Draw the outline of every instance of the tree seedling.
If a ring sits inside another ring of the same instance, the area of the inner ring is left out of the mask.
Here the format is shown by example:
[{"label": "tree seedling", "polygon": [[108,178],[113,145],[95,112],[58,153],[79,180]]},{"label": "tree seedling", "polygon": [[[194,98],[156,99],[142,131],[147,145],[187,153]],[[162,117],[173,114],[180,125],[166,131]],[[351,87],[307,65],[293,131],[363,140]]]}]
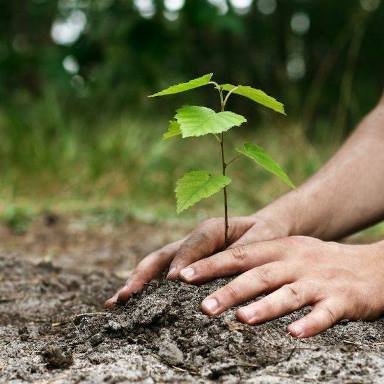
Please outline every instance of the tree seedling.
[{"label": "tree seedling", "polygon": [[224,231],[225,247],[229,246],[228,239],[228,204],[227,187],[232,180],[226,175],[228,166],[238,159],[241,154],[253,160],[266,171],[276,176],[291,187],[295,187],[285,171],[259,146],[251,143],[246,143],[240,148],[235,149],[240,154],[227,162],[225,155],[224,140],[225,133],[234,127],[238,127],[247,121],[245,117],[225,109],[230,96],[234,94],[242,96],[277,112],[285,115],[284,105],[261,90],[248,86],[241,85],[221,84],[211,80],[214,74],[210,73],[189,81],[171,86],[150,96],[154,97],[170,95],[188,91],[207,85],[211,85],[217,90],[220,103],[220,111],[217,112],[204,106],[184,106],[178,109],[175,116],[169,123],[168,130],[163,134],[163,139],[168,139],[180,136],[184,138],[213,134],[219,144],[222,170],[222,175],[215,175],[205,170],[197,170],[186,173],[182,178],[177,181],[175,190],[178,214],[205,198],[209,197],[222,190],[224,197]]}]

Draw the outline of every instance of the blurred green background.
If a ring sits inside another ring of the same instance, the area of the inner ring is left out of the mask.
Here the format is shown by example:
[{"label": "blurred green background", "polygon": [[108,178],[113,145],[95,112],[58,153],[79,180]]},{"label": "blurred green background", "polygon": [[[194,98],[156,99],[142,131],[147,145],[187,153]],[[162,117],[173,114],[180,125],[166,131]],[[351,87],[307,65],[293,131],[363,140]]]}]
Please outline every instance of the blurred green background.
[{"label": "blurred green background", "polygon": [[[116,209],[144,219],[176,218],[173,192],[175,180],[186,171],[203,166],[210,169],[219,168],[219,148],[212,137],[164,142],[161,137],[175,108],[185,103],[204,103],[217,108],[217,95],[208,88],[159,100],[147,99],[148,95],[172,83],[187,80],[212,71],[218,81],[245,84],[260,88],[285,103],[288,116],[282,117],[241,98],[233,98],[228,108],[248,116],[248,126],[229,133],[228,152],[246,138],[262,145],[278,159],[297,184],[314,172],[333,152],[362,116],[374,106],[383,91],[384,3],[380,0],[117,0],[17,0],[0,2],[0,208],[4,217],[13,220],[21,211]],[[267,203],[287,189],[245,160],[237,162],[231,171],[234,182],[230,189],[230,213],[247,214]],[[198,206],[182,216],[196,218],[221,214],[221,195]]]}]

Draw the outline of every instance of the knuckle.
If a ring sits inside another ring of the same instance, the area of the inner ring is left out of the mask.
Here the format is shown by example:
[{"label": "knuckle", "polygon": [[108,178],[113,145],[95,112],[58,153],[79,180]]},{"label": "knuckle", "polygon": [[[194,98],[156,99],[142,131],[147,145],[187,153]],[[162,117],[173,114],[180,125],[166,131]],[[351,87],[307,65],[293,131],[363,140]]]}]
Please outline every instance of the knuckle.
[{"label": "knuckle", "polygon": [[270,286],[273,277],[272,276],[271,271],[267,268],[262,266],[257,268],[256,267],[253,271],[254,277],[255,278],[264,286]]},{"label": "knuckle", "polygon": [[374,319],[380,316],[382,312],[382,308],[380,304],[380,301],[375,298],[375,296],[370,294],[370,289],[366,289],[362,283],[361,289],[356,292],[355,301],[351,303],[349,303],[348,307],[350,313],[349,318],[354,320],[365,319]]},{"label": "knuckle", "polygon": [[267,296],[260,300],[260,304],[262,307],[262,312],[268,314],[275,313],[275,311],[278,307],[276,303],[272,302],[272,300],[268,297],[270,296]]},{"label": "knuckle", "polygon": [[302,236],[291,236],[287,237],[280,239],[281,242],[287,245],[295,246],[299,246],[308,245],[311,241],[312,240],[308,237]]},{"label": "knuckle", "polygon": [[155,260],[153,261],[160,259],[166,259],[168,258],[170,253],[168,249],[167,248],[163,248],[158,251],[153,259]]},{"label": "knuckle", "polygon": [[223,287],[223,291],[225,295],[231,299],[231,301],[233,301],[235,302],[241,299],[241,293],[239,289],[233,284],[230,283]]},{"label": "knuckle", "polygon": [[337,320],[338,320],[334,310],[328,305],[324,305],[322,308],[323,311],[329,322],[329,323],[333,324],[337,322]]},{"label": "knuckle", "polygon": [[206,241],[208,237],[205,232],[200,231],[196,231],[189,236],[182,244],[176,253],[176,258],[181,258],[188,257],[191,252],[191,251],[195,250],[198,246]]},{"label": "knuckle", "polygon": [[291,299],[294,305],[296,306],[300,306],[302,303],[303,302],[302,295],[298,287],[294,284],[287,284],[282,288],[286,290],[288,295]]},{"label": "knuckle", "polygon": [[288,247],[292,245],[293,243],[292,237],[283,237],[271,240],[275,243],[273,244],[281,245],[283,247]]},{"label": "knuckle", "polygon": [[338,286],[337,286],[335,290],[336,290],[336,294],[343,299],[347,299],[350,300],[350,299],[355,297],[355,293],[353,289],[346,285],[342,284]]},{"label": "knuckle", "polygon": [[128,281],[130,281],[139,279],[148,272],[147,268],[145,266],[139,265],[138,265],[134,270],[129,277]]},{"label": "knuckle", "polygon": [[180,246],[182,243],[182,241],[180,239],[179,241],[172,243],[170,243],[166,245],[160,249],[159,248],[159,253],[165,253],[163,252],[170,253],[175,252]]},{"label": "knuckle", "polygon": [[322,275],[324,279],[329,280],[333,280],[337,278],[340,278],[342,271],[334,269],[327,269],[323,271],[322,270]]},{"label": "knuckle", "polygon": [[329,246],[337,248],[341,248],[341,244],[335,241],[328,241],[326,244]]},{"label": "knuckle", "polygon": [[281,239],[282,245],[291,249],[292,256],[312,262],[317,262],[317,260],[321,258],[323,254],[323,250],[321,246],[321,240],[305,236],[292,236]]},{"label": "knuckle", "polygon": [[218,226],[221,219],[217,218],[209,218],[211,219],[204,220],[198,227],[199,229],[204,230],[208,228],[210,228]]},{"label": "knuckle", "polygon": [[194,269],[196,274],[198,275],[205,274],[208,272],[213,272],[217,270],[219,266],[217,265],[216,264],[212,258],[207,258],[202,260],[201,260],[194,263],[193,266]]},{"label": "knuckle", "polygon": [[248,253],[246,247],[240,246],[241,247],[232,248],[231,251],[231,255],[234,260],[241,263],[248,259]]},{"label": "knuckle", "polygon": [[226,249],[229,250],[233,250],[233,249],[246,246],[249,243],[245,240],[247,239],[245,239],[241,241],[235,241],[237,242],[232,244]]},{"label": "knuckle", "polygon": [[326,292],[325,292],[327,285],[326,283],[322,281],[322,279],[310,277],[309,278],[305,278],[297,282],[300,286],[300,290],[302,293],[306,292],[310,293],[310,295],[306,295],[306,300],[309,302],[307,303],[314,302],[325,299]]},{"label": "knuckle", "polygon": [[134,270],[133,269],[132,275],[134,275],[141,271],[148,269],[154,268],[159,265],[164,261],[162,260],[166,260],[170,258],[170,252],[163,248],[150,254],[143,258],[138,264]]},{"label": "knuckle", "polygon": [[[188,250],[194,249],[198,247],[203,247],[207,244],[211,246],[217,242],[216,236],[217,230],[216,232],[217,225],[213,226],[210,224],[205,224],[209,221],[206,221],[193,231],[190,236],[186,239],[180,248],[180,250]],[[215,220],[214,218],[209,220]]]},{"label": "knuckle", "polygon": [[145,282],[146,280],[143,274],[139,272],[140,273],[131,274],[133,275],[129,276],[125,282],[125,284],[126,286],[142,282],[143,281]]},{"label": "knuckle", "polygon": [[210,239],[210,237],[208,233],[204,231],[199,231],[201,232],[197,232],[193,237],[192,236],[189,243],[187,244],[194,247],[197,243],[201,243],[206,241]]},{"label": "knuckle", "polygon": [[311,248],[309,249],[304,249],[300,252],[298,252],[296,256],[300,259],[304,261],[306,265],[321,265],[323,260],[322,259],[322,252],[317,249]]},{"label": "knuckle", "polygon": [[344,287],[349,285],[348,281],[356,280],[356,277],[354,273],[343,268],[329,268],[322,271],[322,277],[332,282],[337,286],[335,287]]}]

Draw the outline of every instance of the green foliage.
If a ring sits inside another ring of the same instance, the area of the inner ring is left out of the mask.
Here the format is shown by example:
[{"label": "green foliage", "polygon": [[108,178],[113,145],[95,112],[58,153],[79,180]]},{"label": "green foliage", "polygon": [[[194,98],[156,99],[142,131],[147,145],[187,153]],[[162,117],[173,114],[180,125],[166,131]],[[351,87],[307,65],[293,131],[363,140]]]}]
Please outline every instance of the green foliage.
[{"label": "green foliage", "polygon": [[[246,122],[246,118],[233,112],[224,110],[230,95],[236,94],[246,97],[275,111],[284,114],[284,105],[262,91],[248,86],[235,86],[228,84],[221,85],[211,80],[213,74],[209,74],[182,84],[175,85],[151,96],[159,96],[182,92],[207,84],[212,84],[219,94],[221,109],[219,113],[205,106],[184,106],[178,109],[174,120],[171,120],[167,131],[163,135],[164,140],[181,134],[182,138],[197,137],[209,134],[214,134],[220,145],[222,169],[222,176],[212,176],[208,171],[195,171],[188,173],[178,180],[176,188],[177,212],[179,213],[203,199],[208,197],[224,189],[225,233],[225,244],[228,245],[228,217],[227,192],[226,187],[231,181],[226,175],[226,169],[233,161],[227,163],[225,159],[224,133],[230,129],[241,125]],[[279,165],[261,148],[255,145],[247,143],[243,148],[237,150],[242,154],[249,157],[267,171],[277,176],[290,186],[294,187],[293,183]]]},{"label": "green foliage", "polygon": [[178,109],[175,117],[180,126],[183,138],[192,137],[196,137],[208,134],[217,134],[228,130],[235,126],[239,126],[247,120],[244,117],[235,113],[227,111],[217,113],[209,108],[198,106],[185,106],[179,109]]},{"label": "green foliage", "polygon": [[28,209],[13,206],[9,206],[1,215],[1,219],[14,234],[21,235],[27,231],[29,226],[33,219],[32,214]]},{"label": "green foliage", "polygon": [[277,162],[276,162],[267,154],[263,148],[254,144],[250,143],[245,143],[242,148],[236,150],[243,155],[248,157],[255,161],[261,167],[268,172],[278,177],[288,185],[293,188],[295,187],[294,185],[288,176],[280,166]]},{"label": "green foliage", "polygon": [[199,87],[207,85],[210,81],[213,75],[212,73],[201,76],[201,77],[198,78],[190,80],[190,81],[174,85],[167,88],[163,90],[149,96],[150,97],[164,96],[179,93],[185,92]]},{"label": "green foliage", "polygon": [[163,135],[163,140],[164,140],[177,136],[181,134],[180,124],[175,120],[171,120],[169,123],[168,129]]},{"label": "green foliage", "polygon": [[177,211],[178,213],[190,207],[201,200],[210,196],[220,191],[232,181],[229,177],[222,175],[212,175],[208,172],[204,170],[197,171],[192,171],[186,174],[180,179],[177,182],[175,192],[176,192],[177,206]]},{"label": "green foliage", "polygon": [[225,91],[230,91],[230,92],[247,98],[277,112],[285,115],[284,105],[278,101],[274,98],[268,95],[264,92],[262,90],[253,88],[254,87],[240,85],[236,86],[231,84],[223,84],[222,87]]}]

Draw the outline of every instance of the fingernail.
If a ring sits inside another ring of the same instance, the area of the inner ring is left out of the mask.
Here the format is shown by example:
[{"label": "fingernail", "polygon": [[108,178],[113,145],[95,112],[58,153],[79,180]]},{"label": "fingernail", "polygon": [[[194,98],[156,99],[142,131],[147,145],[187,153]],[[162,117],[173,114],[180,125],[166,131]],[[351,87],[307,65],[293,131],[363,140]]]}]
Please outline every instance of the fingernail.
[{"label": "fingernail", "polygon": [[114,306],[116,302],[112,299],[114,298],[109,298],[111,299],[106,300],[104,304],[104,305],[106,308],[110,308],[114,307]]},{"label": "fingernail", "polygon": [[118,295],[118,293],[116,293],[116,294],[107,300],[106,299],[105,306],[108,307],[113,307],[116,303]]},{"label": "fingernail", "polygon": [[184,279],[188,280],[192,280],[195,275],[195,272],[193,268],[189,267],[182,270],[181,270],[180,274]]},{"label": "fingernail", "polygon": [[174,267],[171,267],[166,277],[166,279],[171,279],[175,278],[176,270],[178,268]]},{"label": "fingernail", "polygon": [[301,325],[297,324],[293,324],[288,327],[289,332],[294,336],[299,337],[299,338],[304,336],[304,329]]},{"label": "fingernail", "polygon": [[219,308],[219,304],[216,298],[211,298],[204,300],[202,303],[202,309],[210,314],[214,314]]}]

